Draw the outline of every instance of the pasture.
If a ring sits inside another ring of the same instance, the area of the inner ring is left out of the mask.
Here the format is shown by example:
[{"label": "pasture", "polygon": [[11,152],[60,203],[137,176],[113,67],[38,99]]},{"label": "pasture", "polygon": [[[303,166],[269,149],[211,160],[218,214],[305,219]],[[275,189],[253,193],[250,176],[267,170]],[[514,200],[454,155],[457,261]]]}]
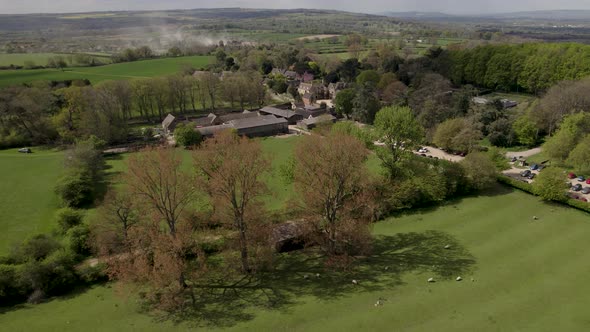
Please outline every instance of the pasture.
[{"label": "pasture", "polygon": [[[590,292],[590,286],[585,279],[590,270],[583,253],[590,249],[588,215],[573,209],[542,203],[535,197],[502,187],[483,195],[458,200],[441,207],[417,211],[385,220],[374,225],[375,242],[374,255],[349,274],[337,274],[324,271],[314,260],[305,260],[297,254],[284,254],[277,263],[277,277],[265,280],[264,286],[278,289],[282,296],[267,306],[250,305],[247,299],[238,306],[230,300],[219,304],[209,304],[197,310],[197,317],[186,316],[187,321],[176,323],[171,320],[158,320],[140,312],[133,297],[126,298],[116,295],[113,285],[99,286],[69,297],[59,298],[40,305],[9,309],[0,315],[0,324],[8,331],[44,330],[48,331],[111,330],[172,331],[191,330],[198,326],[211,331],[370,331],[474,331],[582,331],[590,329],[586,309],[590,303],[590,299],[582,295]],[[360,281],[356,287],[349,281],[354,278]],[[306,274],[314,276],[306,281],[302,276]],[[436,282],[427,283],[429,277],[435,278]],[[456,276],[461,276],[463,281],[455,281]],[[374,305],[381,298],[383,305]]]},{"label": "pasture", "polygon": [[53,227],[53,215],[58,206],[58,200],[53,191],[55,183],[61,174],[63,167],[63,153],[33,149],[33,154],[22,154],[13,149],[0,151],[0,181],[2,190],[0,190],[0,230],[0,255],[6,253],[12,243],[19,242],[28,236],[50,231]]},{"label": "pasture", "polygon": [[185,65],[189,65],[197,69],[205,66],[211,62],[214,57],[206,56],[188,56],[190,57],[167,58],[140,61],[114,64],[96,67],[79,67],[65,68],[64,70],[50,69],[26,70],[6,70],[0,71],[0,87],[40,81],[57,81],[81,79],[89,79],[93,84],[106,80],[115,80],[141,78],[146,78],[179,73]]}]

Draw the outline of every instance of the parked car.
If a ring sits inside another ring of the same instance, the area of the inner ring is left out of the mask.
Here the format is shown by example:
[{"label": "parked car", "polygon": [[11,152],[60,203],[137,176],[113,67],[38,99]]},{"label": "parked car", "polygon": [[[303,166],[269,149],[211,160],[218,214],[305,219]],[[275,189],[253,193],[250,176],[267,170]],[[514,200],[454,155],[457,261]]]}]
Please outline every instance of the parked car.
[{"label": "parked car", "polygon": [[586,180],[584,176],[578,176],[577,179],[578,182],[585,182],[585,180]]},{"label": "parked car", "polygon": [[590,187],[584,187],[581,192],[583,194],[590,194]]},{"label": "parked car", "polygon": [[17,151],[20,153],[30,153],[32,152],[30,148],[22,148]]},{"label": "parked car", "polygon": [[536,174],[531,172],[527,177],[527,178],[531,180],[534,179],[534,178]]},{"label": "parked car", "polygon": [[422,153],[427,153],[430,151],[426,148],[422,148],[417,152]]},{"label": "parked car", "polygon": [[586,184],[590,184],[590,179],[589,177],[586,181]]},{"label": "parked car", "polygon": [[510,160],[510,162],[514,162],[513,163],[517,161],[519,159],[517,157],[513,156]]},{"label": "parked car", "polygon": [[576,184],[574,185],[573,185],[571,189],[572,189],[572,190],[577,192],[582,190],[582,185],[580,184]]},{"label": "parked car", "polygon": [[532,164],[530,167],[531,170],[538,170],[539,166],[538,164]]},{"label": "parked car", "polygon": [[529,170],[526,170],[522,172],[519,174],[523,177],[527,177],[531,174],[533,173]]},{"label": "parked car", "polygon": [[538,172],[539,170],[539,172],[545,168],[547,166],[543,165],[539,165],[537,169]]},{"label": "parked car", "polygon": [[588,202],[588,199],[587,199],[583,197],[580,199],[580,200],[584,202]]},{"label": "parked car", "polygon": [[421,152],[420,156],[424,157],[428,156],[426,154],[422,153]]},{"label": "parked car", "polygon": [[575,179],[576,177],[575,173],[573,173],[569,172],[567,177],[570,179]]}]

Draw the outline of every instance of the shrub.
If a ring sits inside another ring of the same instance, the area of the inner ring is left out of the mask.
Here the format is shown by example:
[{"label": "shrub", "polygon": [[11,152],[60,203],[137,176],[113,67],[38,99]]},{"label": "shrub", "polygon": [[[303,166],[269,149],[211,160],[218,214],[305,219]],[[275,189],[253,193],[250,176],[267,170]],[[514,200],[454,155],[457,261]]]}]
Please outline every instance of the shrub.
[{"label": "shrub", "polygon": [[18,265],[6,265],[2,264],[0,267],[0,298],[3,302],[16,299],[23,295],[23,291],[19,284],[18,279]]},{"label": "shrub", "polygon": [[43,234],[33,236],[33,237],[25,241],[22,245],[17,248],[15,255],[18,255],[20,259],[14,259],[17,261],[39,261],[44,259],[61,247],[57,240],[50,236]]},{"label": "shrub", "polygon": [[69,229],[67,233],[68,238],[69,242],[69,249],[74,253],[81,256],[85,257],[89,255],[90,253],[89,239],[90,231],[87,225],[83,224],[79,224]]},{"label": "shrub", "polygon": [[179,124],[174,131],[174,136],[177,143],[185,147],[190,147],[195,146],[200,144],[202,140],[202,135],[191,127],[183,124]]},{"label": "shrub", "polygon": [[42,262],[29,262],[24,265],[22,269],[22,283],[35,291],[40,291],[44,294],[50,295],[64,292],[70,289],[72,285],[78,281],[74,268],[76,261],[73,253],[63,249],[54,252]]},{"label": "shrub", "polygon": [[73,227],[80,225],[82,222],[84,214],[80,211],[67,207],[61,209],[56,212],[56,220],[62,233],[64,234]]},{"label": "shrub", "polygon": [[76,171],[70,172],[59,180],[55,188],[55,192],[60,198],[63,204],[68,207],[80,207],[93,201],[93,188],[92,177],[86,172],[78,170]]}]

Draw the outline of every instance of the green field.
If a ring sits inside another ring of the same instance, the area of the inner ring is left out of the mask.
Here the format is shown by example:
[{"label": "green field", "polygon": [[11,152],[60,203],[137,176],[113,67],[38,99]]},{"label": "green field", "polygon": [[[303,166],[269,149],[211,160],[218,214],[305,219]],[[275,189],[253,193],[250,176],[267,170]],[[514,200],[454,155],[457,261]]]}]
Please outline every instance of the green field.
[{"label": "green field", "polygon": [[0,193],[0,230],[0,255],[4,254],[12,243],[18,242],[28,236],[49,231],[53,226],[53,215],[58,206],[57,197],[53,194],[53,189],[63,167],[63,153],[38,150],[34,149],[32,154],[22,154],[13,149],[0,151],[0,182],[2,186]]},{"label": "green field", "polygon": [[207,65],[212,61],[212,57],[206,56],[189,56],[191,57],[168,58],[114,64],[97,67],[79,67],[67,68],[63,71],[55,69],[23,70],[8,70],[0,71],[0,87],[37,81],[87,79],[93,83],[97,83],[104,80],[115,80],[139,78],[146,78],[178,73],[184,65],[190,65],[198,69]]},{"label": "green field", "polygon": [[[0,66],[8,66],[12,65],[19,66],[24,66],[26,61],[32,61],[35,65],[40,66],[45,66],[49,58],[57,56],[65,57],[66,59],[73,54],[42,53],[14,53],[8,54],[4,53],[0,53]],[[110,63],[111,60],[109,54],[99,53],[84,53],[93,56],[99,61],[103,63]]]},{"label": "green field", "polygon": [[[487,195],[462,199],[442,207],[419,211],[383,221],[375,225],[375,256],[357,272],[345,278],[337,278],[319,270],[316,265],[302,262],[292,255],[289,261],[298,263],[288,266],[279,265],[278,273],[283,273],[282,278],[269,282],[270,286],[281,287],[285,297],[272,308],[245,306],[238,309],[227,304],[220,305],[206,320],[179,323],[161,322],[138,312],[135,300],[118,297],[113,289],[101,286],[71,297],[56,299],[48,303],[6,311],[0,318],[0,324],[6,331],[77,331],[81,330],[186,331],[201,325],[209,330],[246,331],[568,331],[584,331],[590,329],[590,320],[587,315],[589,285],[585,280],[590,268],[583,253],[589,250],[590,225],[587,214],[571,209],[542,203],[530,195],[500,187]],[[303,281],[302,274],[322,272],[322,278]],[[359,279],[360,285],[356,287],[349,283],[351,278]],[[383,306],[373,306],[379,297],[385,299]],[[431,276],[437,279],[437,283],[426,283]],[[459,275],[464,279],[460,282],[453,280]],[[533,221],[532,215],[539,216],[539,221]],[[443,249],[449,243],[452,249]]]}]

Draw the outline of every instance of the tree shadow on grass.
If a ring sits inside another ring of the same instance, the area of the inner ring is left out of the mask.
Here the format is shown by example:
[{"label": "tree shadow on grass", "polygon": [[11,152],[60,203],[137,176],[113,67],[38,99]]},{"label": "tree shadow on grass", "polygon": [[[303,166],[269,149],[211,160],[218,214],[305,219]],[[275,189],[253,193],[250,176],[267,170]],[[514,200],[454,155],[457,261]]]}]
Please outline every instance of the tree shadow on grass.
[{"label": "tree shadow on grass", "polygon": [[[204,285],[199,294],[197,304],[187,309],[157,317],[161,321],[183,322],[200,327],[206,326],[231,327],[238,323],[255,319],[255,310],[274,310],[287,313],[298,303],[301,297],[312,296],[321,301],[330,302],[355,293],[386,291],[403,285],[402,276],[411,272],[428,272],[438,280],[451,279],[470,272],[474,268],[475,258],[451,235],[437,231],[429,231],[421,233],[405,233],[392,236],[378,236],[374,241],[372,255],[357,260],[351,269],[337,272],[325,269],[324,259],[315,252],[301,252],[282,254],[277,261],[274,270],[232,282],[227,280]],[[352,283],[353,279],[359,281],[356,285]]]}]

